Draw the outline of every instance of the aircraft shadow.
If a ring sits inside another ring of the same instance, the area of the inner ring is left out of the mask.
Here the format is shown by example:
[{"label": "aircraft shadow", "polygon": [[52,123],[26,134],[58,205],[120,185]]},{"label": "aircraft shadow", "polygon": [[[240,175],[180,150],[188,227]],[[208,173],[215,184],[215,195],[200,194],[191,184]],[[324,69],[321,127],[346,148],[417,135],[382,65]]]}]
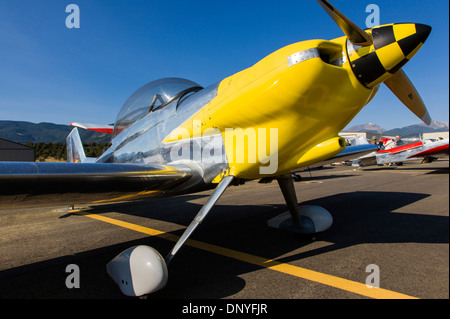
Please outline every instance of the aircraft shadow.
[{"label": "aircraft shadow", "polygon": [[333,212],[334,222],[332,227],[321,235],[321,239],[333,243],[333,245],[307,252],[303,254],[289,257],[285,262],[299,258],[304,258],[361,244],[392,243],[449,243],[449,217],[436,215],[414,214],[395,212],[403,207],[430,196],[425,194],[394,192],[359,192],[341,194],[322,198],[318,201],[305,202],[305,204],[315,204],[323,206]]},{"label": "aircraft shadow", "polygon": [[[328,246],[281,258],[280,256],[310,244],[310,239],[267,227],[267,220],[286,211],[285,205],[236,205],[218,204],[193,235],[192,239],[283,262],[291,262],[365,243],[448,243],[449,216],[422,215],[394,212],[403,207],[424,199],[430,195],[417,193],[360,191],[335,195],[301,203],[321,205],[331,211],[335,222],[332,227],[321,235],[319,239],[332,243]],[[105,264],[122,251],[134,245],[145,245],[154,246],[164,256],[170,251],[174,244],[163,236],[154,236],[105,247],[69,256],[65,256],[0,272],[0,298],[126,298],[106,273]],[[246,287],[246,281],[239,276],[260,269],[260,267],[186,246],[177,255],[169,268],[169,281],[166,288],[152,295],[150,299],[222,298],[234,295]],[[202,205],[190,202],[208,194],[194,194],[165,199],[156,199],[142,202],[95,206],[90,209],[90,213],[100,214],[113,211],[121,213],[161,220],[187,226],[196,215]],[[86,269],[82,275],[82,289],[67,289],[64,284],[67,273],[63,270],[69,263],[75,263],[82,269]],[[184,229],[172,232],[180,236]]]}]

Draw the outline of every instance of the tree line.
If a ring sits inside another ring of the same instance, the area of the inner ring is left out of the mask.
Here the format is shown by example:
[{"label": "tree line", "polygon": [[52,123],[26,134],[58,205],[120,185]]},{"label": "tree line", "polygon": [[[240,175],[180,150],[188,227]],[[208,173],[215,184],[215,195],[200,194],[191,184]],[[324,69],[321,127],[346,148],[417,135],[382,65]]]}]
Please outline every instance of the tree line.
[{"label": "tree line", "polygon": [[[35,156],[36,161],[44,161],[48,160],[63,161],[67,161],[67,156],[66,143],[28,143],[24,145],[34,148]],[[111,143],[101,143],[91,142],[93,143],[83,144],[84,149],[87,157],[99,157],[105,150],[111,146]]]}]

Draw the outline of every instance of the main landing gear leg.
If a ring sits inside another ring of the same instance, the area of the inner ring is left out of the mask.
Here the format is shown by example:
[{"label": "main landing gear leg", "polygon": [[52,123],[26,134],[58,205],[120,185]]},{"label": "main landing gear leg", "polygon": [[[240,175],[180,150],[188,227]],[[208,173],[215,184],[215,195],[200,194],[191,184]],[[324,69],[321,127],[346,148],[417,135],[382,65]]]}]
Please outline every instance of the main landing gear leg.
[{"label": "main landing gear leg", "polygon": [[287,205],[289,211],[282,214],[269,220],[267,224],[271,227],[289,231],[300,234],[315,234],[323,231],[327,229],[332,225],[333,219],[330,213],[325,209],[319,206],[311,205],[298,206],[296,194],[292,176],[290,174],[277,177],[277,180]]},{"label": "main landing gear leg", "polygon": [[232,176],[226,176],[219,184],[213,193],[198,213],[194,219],[179,239],[175,245],[172,250],[166,258],[167,266],[174,256],[185,242],[190,236],[197,227],[203,220],[220,197],[224,192],[225,190],[233,180],[235,178]]},{"label": "main landing gear leg", "polygon": [[233,180],[234,176],[226,176],[219,184],[213,193],[204,205],[179,239],[165,260],[156,250],[148,246],[142,245],[129,248],[118,255],[107,264],[107,272],[118,285],[124,294],[130,296],[140,296],[152,293],[161,289],[166,285],[168,278],[168,272],[167,267],[175,255],[197,227],[201,223],[223,193]]}]

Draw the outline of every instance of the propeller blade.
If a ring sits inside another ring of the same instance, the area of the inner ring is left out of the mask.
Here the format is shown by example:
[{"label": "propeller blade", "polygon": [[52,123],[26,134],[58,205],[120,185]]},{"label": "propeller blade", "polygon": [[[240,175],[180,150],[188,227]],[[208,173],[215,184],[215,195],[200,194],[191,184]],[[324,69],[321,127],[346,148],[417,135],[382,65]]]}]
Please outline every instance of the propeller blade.
[{"label": "propeller blade", "polygon": [[360,28],[345,16],[326,0],[316,0],[328,14],[335,22],[344,33],[352,44],[363,46],[372,45],[373,41],[370,35]]},{"label": "propeller blade", "polygon": [[418,117],[426,124],[429,125],[431,124],[431,119],[426,107],[421,98],[419,94],[403,70],[399,70],[393,75],[384,82],[387,86],[399,99],[402,103],[406,106]]}]

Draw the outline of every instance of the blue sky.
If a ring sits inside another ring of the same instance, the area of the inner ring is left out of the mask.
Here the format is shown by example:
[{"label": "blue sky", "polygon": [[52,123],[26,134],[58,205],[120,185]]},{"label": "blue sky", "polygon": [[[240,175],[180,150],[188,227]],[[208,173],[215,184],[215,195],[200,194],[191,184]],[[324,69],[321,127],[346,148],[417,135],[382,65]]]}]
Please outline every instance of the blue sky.
[{"label": "blue sky", "polygon": [[[208,1],[98,0],[14,0],[0,0],[0,119],[65,124],[72,122],[113,123],[120,108],[129,95],[144,84],[162,77],[183,77],[206,86],[252,65],[265,56],[286,45],[308,39],[330,39],[344,35],[316,1],[252,1]],[[449,4],[448,0],[401,0],[397,1],[383,0],[360,1],[330,0],[332,4],[358,25],[365,28],[366,6],[372,3],[380,7],[380,23],[403,22],[423,23],[432,26],[433,30],[425,45],[414,58],[403,68],[419,91],[433,119],[444,122],[449,122]],[[348,126],[371,122],[388,129],[415,124],[421,122],[383,85],[375,98]],[[66,6],[72,3],[77,4],[80,10],[80,29],[66,28]]]}]

